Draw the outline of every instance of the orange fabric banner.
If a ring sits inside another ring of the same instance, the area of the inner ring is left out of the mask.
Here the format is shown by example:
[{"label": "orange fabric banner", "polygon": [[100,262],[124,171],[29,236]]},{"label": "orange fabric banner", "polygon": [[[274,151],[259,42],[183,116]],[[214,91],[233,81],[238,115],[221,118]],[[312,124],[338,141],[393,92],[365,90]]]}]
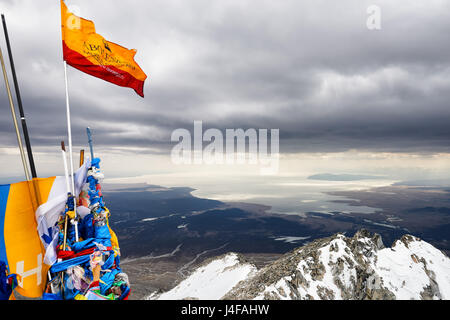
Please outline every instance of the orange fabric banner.
[{"label": "orange fabric banner", "polygon": [[128,49],[112,42],[108,41],[100,35],[96,33],[94,22],[79,17],[70,12],[63,0],[61,0],[61,18],[62,32],[63,52],[64,60],[71,66],[90,75],[97,77],[120,86],[133,88],[140,96],[144,97],[143,91],[144,83],[147,77],[143,71],[133,59],[137,51],[134,49]]},{"label": "orange fabric banner", "polygon": [[[47,273],[49,266],[43,262],[45,251],[38,232],[35,212],[36,202],[33,183],[29,181],[22,181],[22,182],[4,185],[0,185],[0,260],[6,263],[11,274],[17,274],[18,286],[15,290],[20,294],[26,297],[36,298],[41,296],[45,288]],[[35,181],[39,188],[39,197],[46,203],[56,177],[49,178],[35,178]]]}]

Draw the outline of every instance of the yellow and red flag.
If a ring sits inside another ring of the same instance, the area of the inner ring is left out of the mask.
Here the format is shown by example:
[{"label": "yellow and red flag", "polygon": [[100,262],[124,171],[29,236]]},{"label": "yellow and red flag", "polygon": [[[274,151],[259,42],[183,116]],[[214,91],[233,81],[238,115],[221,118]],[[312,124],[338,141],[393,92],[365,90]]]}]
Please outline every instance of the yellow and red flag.
[{"label": "yellow and red flag", "polygon": [[63,52],[64,60],[71,66],[86,73],[117,85],[134,89],[141,97],[144,97],[143,90],[144,82],[147,77],[138,64],[134,61],[134,57],[137,51],[134,49],[128,49],[112,42],[108,41],[100,35],[96,33],[94,22],[79,17],[70,12],[63,0],[61,0],[61,12],[62,32]]}]

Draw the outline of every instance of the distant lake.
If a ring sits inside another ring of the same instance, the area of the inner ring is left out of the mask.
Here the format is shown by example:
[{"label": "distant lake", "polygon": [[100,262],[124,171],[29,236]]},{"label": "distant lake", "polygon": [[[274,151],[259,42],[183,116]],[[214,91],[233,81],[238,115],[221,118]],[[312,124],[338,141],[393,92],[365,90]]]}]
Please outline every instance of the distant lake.
[{"label": "distant lake", "polygon": [[308,179],[308,176],[302,177],[297,177],[278,175],[271,176],[253,175],[244,176],[230,175],[217,177],[197,176],[193,177],[161,174],[162,175],[147,176],[134,179],[133,182],[146,182],[167,187],[190,187],[197,189],[191,193],[196,197],[212,199],[227,202],[246,202],[272,206],[271,212],[284,214],[301,215],[311,211],[324,213],[343,212],[373,213],[381,209],[364,206],[355,206],[340,202],[332,202],[336,200],[340,201],[348,199],[340,196],[327,195],[327,192],[339,191],[360,190],[390,185],[398,181],[378,179],[363,179],[352,181],[331,181]]},{"label": "distant lake", "polygon": [[272,206],[271,212],[284,214],[303,215],[307,212],[311,212],[332,213],[337,211],[347,213],[354,212],[370,214],[382,209],[363,206],[355,206],[340,202],[332,202],[336,200],[340,201],[348,199],[348,198],[338,196],[328,195],[327,192],[337,191],[360,190],[390,185],[396,181],[378,180],[336,181],[310,180],[306,178],[299,181],[280,181],[280,178],[256,177],[253,181],[245,183],[235,183],[231,189],[227,183],[226,185],[205,183],[203,186],[193,187],[198,189],[191,193],[196,196],[223,201],[237,201],[254,203]]}]

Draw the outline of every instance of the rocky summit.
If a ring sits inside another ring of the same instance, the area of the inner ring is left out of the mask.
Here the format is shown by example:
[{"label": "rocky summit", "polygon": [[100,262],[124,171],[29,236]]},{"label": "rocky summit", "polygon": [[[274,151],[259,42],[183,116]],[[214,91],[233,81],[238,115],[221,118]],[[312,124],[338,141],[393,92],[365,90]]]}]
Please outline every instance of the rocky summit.
[{"label": "rocky summit", "polygon": [[[177,286],[164,294],[152,295],[149,299],[204,299],[259,300],[282,299],[345,300],[409,300],[450,299],[450,259],[442,252],[426,242],[414,236],[406,235],[394,242],[390,248],[384,246],[380,235],[372,234],[365,230],[360,230],[352,238],[339,233],[329,237],[316,240],[287,253],[277,260],[258,270],[238,254],[233,253],[213,259],[203,264]],[[227,286],[219,286],[215,285],[216,280],[226,279]],[[200,278],[199,273],[210,276]]]}]

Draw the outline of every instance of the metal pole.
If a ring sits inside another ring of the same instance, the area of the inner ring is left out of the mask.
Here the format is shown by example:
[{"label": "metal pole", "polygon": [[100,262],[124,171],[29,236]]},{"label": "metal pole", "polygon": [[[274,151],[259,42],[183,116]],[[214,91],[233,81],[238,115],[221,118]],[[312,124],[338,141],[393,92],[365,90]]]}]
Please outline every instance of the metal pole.
[{"label": "metal pole", "polygon": [[[70,112],[69,97],[68,88],[67,65],[66,61],[64,61],[65,88],[66,94],[66,104],[67,126],[68,130],[69,152],[70,167],[71,181],[71,190],[73,197],[74,201],[74,205],[75,219],[77,219],[76,202],[75,186],[74,179],[74,168],[73,163],[72,142],[71,129]],[[76,240],[78,243],[78,224],[76,220],[75,221],[75,234]]]},{"label": "metal pole", "polygon": [[[71,195],[70,190],[69,176],[67,163],[66,154],[65,148],[64,141],[61,141],[61,145],[64,168],[66,180],[66,190],[68,195]],[[67,230],[67,224],[68,218],[66,213],[65,217],[64,228],[63,251],[64,250],[65,252],[66,248]]]},{"label": "metal pole", "polygon": [[70,184],[69,179],[68,167],[67,163],[65,146],[64,141],[61,141],[61,147],[63,160],[65,176],[66,180],[66,190],[67,194],[70,194],[71,192]]},{"label": "metal pole", "polygon": [[23,165],[26,179],[29,182],[30,178],[28,166],[26,161],[24,152],[21,138],[19,130],[15,111],[14,106],[7,75],[4,61],[1,49],[0,47],[0,57],[2,68],[4,78],[9,100],[12,116],[16,132],[17,140],[18,140],[19,148]]},{"label": "metal pole", "polygon": [[19,87],[16,74],[14,62],[7,29],[6,22],[4,15],[2,13],[2,21],[6,42],[10,63],[12,74],[16,95],[18,106],[24,137],[29,162],[31,171],[31,174],[33,178],[37,177],[35,165],[32,152],[31,145],[29,137],[28,130],[24,113],[22,103]]}]

